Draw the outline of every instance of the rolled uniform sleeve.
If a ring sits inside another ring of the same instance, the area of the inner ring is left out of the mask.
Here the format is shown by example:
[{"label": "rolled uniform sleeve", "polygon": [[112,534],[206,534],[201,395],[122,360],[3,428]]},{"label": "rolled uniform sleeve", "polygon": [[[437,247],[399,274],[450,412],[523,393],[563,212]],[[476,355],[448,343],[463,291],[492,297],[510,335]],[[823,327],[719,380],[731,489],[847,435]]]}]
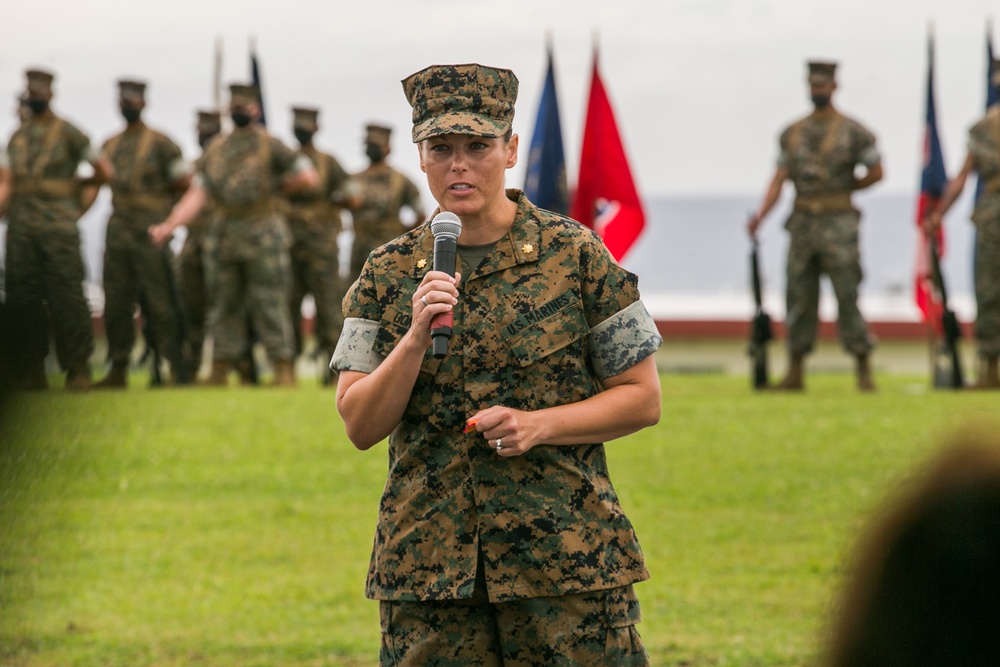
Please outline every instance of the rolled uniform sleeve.
[{"label": "rolled uniform sleeve", "polygon": [[375,343],[381,320],[381,315],[375,294],[373,279],[374,275],[370,262],[366,262],[358,279],[350,288],[343,301],[344,323],[342,331],[329,365],[330,370],[337,373],[346,370],[369,373],[375,370],[383,360],[383,356],[376,351]]},{"label": "rolled uniform sleeve", "polygon": [[615,376],[630,368],[655,352],[663,342],[658,332],[654,321],[641,301],[635,301],[624,309],[592,328],[590,333],[589,350],[596,375],[602,379]]},{"label": "rolled uniform sleeve", "polygon": [[593,236],[584,254],[582,279],[583,301],[589,328],[588,350],[594,372],[601,379],[618,375],[654,353],[663,342],[652,318],[639,298],[638,277],[616,264],[601,240]]}]

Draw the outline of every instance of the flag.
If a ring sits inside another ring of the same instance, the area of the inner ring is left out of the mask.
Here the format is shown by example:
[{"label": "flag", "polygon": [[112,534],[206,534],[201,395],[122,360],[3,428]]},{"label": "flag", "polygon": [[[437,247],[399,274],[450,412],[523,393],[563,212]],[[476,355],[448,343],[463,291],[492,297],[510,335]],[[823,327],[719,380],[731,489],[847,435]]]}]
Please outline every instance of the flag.
[{"label": "flag", "polygon": [[[1000,101],[1000,90],[992,83],[993,71],[993,54],[991,30],[990,24],[988,22],[986,37],[986,83],[985,106],[987,110],[992,106]],[[977,175],[977,183],[975,193],[975,199],[978,200],[982,193],[984,182],[982,178]]]},{"label": "flag", "polygon": [[528,199],[541,208],[563,214],[568,214],[568,193],[562,133],[555,81],[553,57],[551,43],[547,43],[547,71],[538,110],[527,163],[524,191]]},{"label": "flag", "polygon": [[256,43],[254,38],[251,38],[250,47],[250,61],[252,84],[257,88],[258,104],[260,115],[259,121],[261,125],[266,127],[266,118],[262,84],[256,50]]},{"label": "flag", "polygon": [[[915,302],[925,321],[939,328],[941,319],[941,305],[935,298],[933,279],[929,256],[930,249],[927,237],[923,229],[923,219],[937,204],[944,192],[947,182],[943,154],[937,127],[934,88],[934,47],[933,34],[928,34],[928,61],[926,87],[925,120],[923,143],[923,162],[916,216],[918,239],[915,285]],[[942,255],[944,251],[943,230],[939,229],[936,233],[939,251]]]},{"label": "flag", "polygon": [[600,76],[598,66],[598,50],[594,48],[592,75],[583,139],[577,187],[571,210],[571,217],[596,231],[616,260],[621,260],[641,233],[645,223],[645,215],[634,182],[610,102]]},{"label": "flag", "polygon": [[215,43],[213,69],[212,90],[212,99],[215,110],[221,112],[222,108],[222,94],[221,96],[222,84],[221,80],[222,74],[222,38],[217,35]]}]

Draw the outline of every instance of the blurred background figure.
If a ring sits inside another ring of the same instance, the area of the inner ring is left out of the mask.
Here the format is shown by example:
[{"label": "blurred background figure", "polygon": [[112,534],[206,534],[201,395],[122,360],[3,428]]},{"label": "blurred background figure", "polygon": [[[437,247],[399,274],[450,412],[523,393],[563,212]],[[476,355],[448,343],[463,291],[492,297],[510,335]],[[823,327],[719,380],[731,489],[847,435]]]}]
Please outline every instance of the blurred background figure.
[{"label": "blurred background figure", "polygon": [[915,478],[908,481],[881,516],[876,519],[861,542],[835,619],[827,664],[831,667],[986,667],[1000,664],[1000,457],[1000,440],[995,427],[961,432],[950,439],[947,446]]},{"label": "blurred background figure", "polygon": [[[942,218],[960,196],[971,172],[976,171],[983,186],[982,193],[976,199],[971,219],[976,227],[973,268],[976,303],[976,317],[974,331],[979,361],[979,371],[975,387],[981,389],[1000,389],[1000,104],[992,104],[984,117],[975,123],[968,133],[968,152],[959,174],[950,181],[940,201],[924,223],[929,234],[935,233],[942,224]],[[1000,88],[1000,60],[994,59],[991,65],[991,85]]]},{"label": "blurred background figure", "polygon": [[183,322],[170,247],[154,245],[147,230],[164,219],[191,182],[190,172],[179,146],[169,137],[145,124],[142,119],[145,103],[146,82],[123,80],[119,82],[119,108],[127,126],[103,144],[102,155],[114,168],[114,176],[110,183],[113,210],[107,225],[103,272],[105,299],[104,313],[111,367],[105,378],[95,384],[95,388],[126,388],[131,353],[136,339],[134,312],[138,306],[144,321],[145,345],[153,354],[154,378],[159,378],[159,360],[169,360],[172,380],[180,384],[188,383],[188,364],[184,358],[182,336]]},{"label": "blurred background figure", "polygon": [[319,182],[317,187],[288,195],[288,221],[292,239],[291,249],[292,291],[289,306],[295,341],[296,357],[304,352],[304,337],[302,329],[302,301],[310,293],[315,301],[315,322],[316,356],[321,359],[321,378],[324,384],[330,384],[331,376],[328,366],[343,325],[342,305],[343,289],[340,284],[338,238],[342,230],[341,218],[349,176],[334,157],[317,149],[312,138],[318,130],[318,109],[297,107],[293,111],[293,130],[300,147],[300,154],[308,158],[315,167]]},{"label": "blurred background figure", "polygon": [[[418,188],[405,176],[386,163],[390,150],[391,128],[370,123],[366,127],[365,152],[370,162],[368,168],[352,176],[350,204],[353,224],[353,239],[350,256],[349,278],[344,287],[351,285],[359,274],[371,251],[403,233],[414,223],[424,222],[424,216]],[[408,208],[412,213],[411,225],[404,224],[400,214]]]},{"label": "blurred background figure", "polygon": [[[59,365],[66,371],[66,389],[83,391],[91,387],[89,360],[94,348],[93,325],[83,286],[85,275],[77,221],[93,203],[100,185],[110,180],[111,166],[96,154],[87,136],[51,110],[53,75],[45,70],[27,70],[26,104],[31,113],[13,135],[0,160],[0,215],[8,215],[5,270],[8,328],[6,332],[11,360],[11,386],[27,389],[46,389],[45,359],[49,349],[49,330],[54,336]],[[92,176],[80,178],[77,170],[86,162],[93,170]]]},{"label": "blurred background figure", "polygon": [[[858,390],[865,391],[875,390],[869,357],[875,342],[858,307],[858,289],[862,279],[858,231],[861,213],[852,203],[852,193],[869,187],[883,178],[882,163],[874,135],[857,121],[842,114],[832,103],[837,87],[835,62],[807,62],[807,82],[814,112],[785,129],[780,136],[780,151],[775,171],[761,204],[748,223],[748,232],[754,239],[762,222],[778,201],[785,181],[790,179],[796,192],[793,210],[785,225],[790,237],[786,270],[786,318],[789,361],[788,372],[775,389],[798,391],[804,390],[804,358],[814,350],[818,333],[820,280],[825,273],[832,285],[838,302],[838,334],[842,347],[855,357]],[[863,176],[856,176],[855,171],[860,165]]]},{"label": "blurred background figure", "polygon": [[210,143],[198,163],[194,182],[163,223],[150,228],[149,232],[156,243],[167,243],[176,228],[193,222],[210,197],[218,213],[216,258],[212,288],[213,300],[212,318],[213,358],[209,385],[228,386],[228,377],[247,345],[247,315],[252,320],[273,368],[272,385],[294,387],[294,339],[288,305],[290,290],[289,232],[280,199],[296,191],[317,187],[318,180],[312,163],[266,132],[259,122],[258,89],[253,85],[235,84],[230,86],[230,107],[234,130]]},{"label": "blurred background figure", "polygon": [[[187,374],[192,380],[196,379],[202,362],[207,325],[210,294],[212,251],[210,240],[214,210],[211,198],[207,198],[201,210],[187,226],[187,234],[178,258],[178,281],[186,338],[185,346],[188,365]],[[221,133],[221,113],[217,111],[197,111],[196,131],[199,145],[203,153],[211,140]]]}]

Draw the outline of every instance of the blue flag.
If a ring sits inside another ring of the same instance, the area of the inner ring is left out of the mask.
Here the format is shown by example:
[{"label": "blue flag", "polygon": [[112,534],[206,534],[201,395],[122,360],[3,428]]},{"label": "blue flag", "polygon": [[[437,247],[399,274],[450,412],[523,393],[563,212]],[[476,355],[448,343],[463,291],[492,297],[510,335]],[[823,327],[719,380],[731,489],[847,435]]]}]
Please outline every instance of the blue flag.
[{"label": "blue flag", "polygon": [[257,88],[258,102],[257,100],[260,113],[259,123],[266,128],[266,117],[263,96],[263,91],[260,70],[258,63],[255,44],[252,40],[251,45],[250,60],[252,83]]},{"label": "blue flag", "polygon": [[541,208],[563,214],[568,212],[568,192],[564,153],[555,81],[552,51],[550,44],[547,48],[548,67],[529,152],[524,190],[528,199]]}]

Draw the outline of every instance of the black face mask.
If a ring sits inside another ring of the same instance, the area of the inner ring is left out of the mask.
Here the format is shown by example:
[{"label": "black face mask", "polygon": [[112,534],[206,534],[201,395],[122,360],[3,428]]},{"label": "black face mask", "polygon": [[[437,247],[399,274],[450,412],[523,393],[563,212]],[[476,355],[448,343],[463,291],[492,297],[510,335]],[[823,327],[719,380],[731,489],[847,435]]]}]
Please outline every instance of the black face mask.
[{"label": "black face mask", "polygon": [[43,114],[48,110],[49,104],[48,100],[30,99],[26,102],[28,106],[35,115],[39,115]]},{"label": "black face mask", "polygon": [[379,162],[385,158],[385,150],[380,146],[373,144],[367,144],[365,152],[368,158],[373,162]]},{"label": "black face mask", "polygon": [[244,127],[250,124],[252,117],[249,113],[235,111],[231,113],[231,118],[234,124],[238,127]]},{"label": "black face mask", "polygon": [[141,114],[141,110],[128,107],[121,107],[121,113],[123,117],[127,123],[133,123],[139,120]]},{"label": "black face mask", "polygon": [[294,134],[297,140],[302,147],[310,143],[314,135],[314,132],[308,130],[296,128],[294,130]]},{"label": "black face mask", "polygon": [[811,99],[814,105],[818,109],[822,109],[828,107],[830,103],[830,96],[820,95],[812,95]]}]

